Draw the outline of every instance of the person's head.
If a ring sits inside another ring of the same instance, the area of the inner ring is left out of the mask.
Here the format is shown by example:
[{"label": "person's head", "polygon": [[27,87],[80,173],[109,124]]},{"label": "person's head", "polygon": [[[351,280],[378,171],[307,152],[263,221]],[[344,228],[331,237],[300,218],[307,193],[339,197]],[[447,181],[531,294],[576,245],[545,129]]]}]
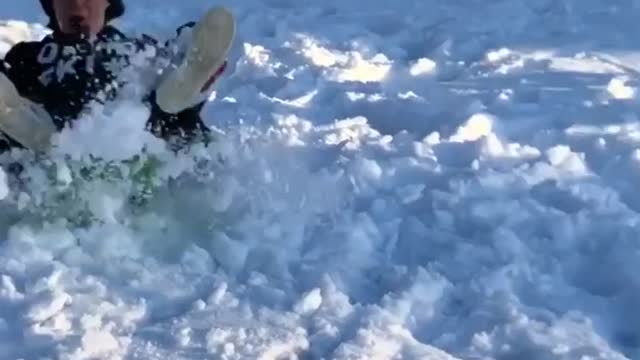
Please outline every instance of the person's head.
[{"label": "person's head", "polygon": [[101,31],[107,22],[114,18],[121,16],[124,11],[124,6],[122,0],[40,0],[46,13],[48,14],[51,20],[49,27],[68,35],[83,37],[92,37]]}]

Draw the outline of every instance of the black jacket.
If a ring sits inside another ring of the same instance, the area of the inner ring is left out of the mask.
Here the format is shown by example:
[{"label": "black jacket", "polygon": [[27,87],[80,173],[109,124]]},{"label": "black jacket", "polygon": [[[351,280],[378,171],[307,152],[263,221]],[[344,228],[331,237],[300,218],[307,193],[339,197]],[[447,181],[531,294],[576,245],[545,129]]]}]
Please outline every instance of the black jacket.
[{"label": "black jacket", "polygon": [[[59,129],[69,125],[73,126],[73,121],[94,101],[103,103],[114,99],[126,81],[120,74],[135,61],[135,56],[150,53],[155,57],[168,56],[167,45],[161,46],[152,38],[145,36],[141,38],[129,38],[113,27],[107,25],[92,43],[85,40],[69,39],[57,31],[38,42],[25,42],[17,44],[6,54],[4,62],[0,62],[0,68],[15,85],[22,96],[42,105],[52,118]],[[156,105],[154,91],[150,93],[142,99],[150,107],[151,113],[148,123],[148,129],[157,136],[167,139],[177,139],[188,140],[198,134],[206,133],[207,129],[200,117],[201,103],[178,114],[165,113]],[[0,152],[19,145],[6,135],[0,137]]]}]

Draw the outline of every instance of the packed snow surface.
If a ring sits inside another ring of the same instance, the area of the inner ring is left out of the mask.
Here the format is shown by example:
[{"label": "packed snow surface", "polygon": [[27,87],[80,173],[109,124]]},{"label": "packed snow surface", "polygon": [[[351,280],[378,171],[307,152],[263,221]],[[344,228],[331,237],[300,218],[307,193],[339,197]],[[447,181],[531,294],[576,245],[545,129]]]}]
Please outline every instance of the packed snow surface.
[{"label": "packed snow surface", "polygon": [[[203,113],[218,138],[210,147],[197,144],[176,155],[142,130],[148,111],[132,97],[111,103],[78,120],[83,124],[56,137],[56,149],[44,159],[22,151],[3,155],[0,162],[0,358],[5,359],[541,359],[640,359],[640,122],[637,90],[640,65],[640,2],[632,0],[398,0],[300,0],[180,1],[128,0],[128,14],[117,25],[131,34],[149,33],[163,40],[214,3],[228,6],[238,17],[238,36],[226,75]],[[41,38],[48,30],[37,0],[19,0],[0,10],[0,54],[20,40]],[[19,160],[26,168],[20,178],[14,177],[10,164]],[[151,163],[153,178],[140,176]]]}]

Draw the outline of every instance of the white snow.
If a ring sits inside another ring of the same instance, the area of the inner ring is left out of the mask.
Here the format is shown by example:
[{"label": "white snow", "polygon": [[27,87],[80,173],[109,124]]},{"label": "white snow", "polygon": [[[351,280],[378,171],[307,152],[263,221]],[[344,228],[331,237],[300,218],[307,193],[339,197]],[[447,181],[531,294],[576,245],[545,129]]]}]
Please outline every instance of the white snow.
[{"label": "white snow", "polygon": [[631,99],[635,96],[636,90],[635,88],[627,85],[628,80],[624,78],[616,77],[611,80],[608,85],[607,89],[613,98],[618,99]]},{"label": "white snow", "polygon": [[417,76],[430,74],[434,72],[437,67],[437,63],[427,58],[422,58],[417,60],[418,61],[411,65],[410,72],[411,76]]},{"label": "white snow", "polygon": [[[227,71],[202,113],[217,137],[215,143],[174,153],[143,130],[148,111],[137,100],[148,80],[132,81],[120,100],[98,107],[56,137],[56,149],[45,159],[20,151],[0,155],[0,358],[16,359],[640,359],[639,267],[640,261],[640,123],[637,93],[640,53],[637,47],[639,7],[635,1],[588,0],[404,1],[327,0],[323,1],[248,0],[222,2],[238,16],[238,36]],[[173,2],[134,0],[117,26],[132,34],[149,33],[164,41],[182,23],[196,18],[211,2],[200,0]],[[19,1],[0,10],[0,56],[17,42],[46,35],[45,20],[37,1]],[[155,171],[147,180],[135,176],[151,163]],[[11,170],[17,160],[26,168],[19,179]],[[132,207],[132,194],[143,203]]]},{"label": "white snow", "polygon": [[320,307],[322,303],[322,299],[321,290],[317,288],[303,295],[303,298],[295,305],[294,310],[299,314],[303,315],[307,315],[315,311]]}]

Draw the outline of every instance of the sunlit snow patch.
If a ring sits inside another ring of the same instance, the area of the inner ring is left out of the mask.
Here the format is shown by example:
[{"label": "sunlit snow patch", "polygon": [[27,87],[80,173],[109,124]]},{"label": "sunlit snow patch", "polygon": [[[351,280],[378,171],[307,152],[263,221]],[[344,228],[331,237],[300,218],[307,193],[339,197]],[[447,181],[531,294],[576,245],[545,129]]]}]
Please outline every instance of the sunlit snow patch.
[{"label": "sunlit snow patch", "polygon": [[422,58],[417,61],[413,63],[410,69],[410,74],[413,76],[418,76],[431,74],[437,69],[437,64],[433,60],[426,58]]},{"label": "sunlit snow patch", "polygon": [[615,99],[619,99],[621,100],[634,98],[636,94],[636,88],[632,87],[627,84],[629,79],[622,77],[615,77],[610,81],[608,85],[607,90],[611,96]]}]

